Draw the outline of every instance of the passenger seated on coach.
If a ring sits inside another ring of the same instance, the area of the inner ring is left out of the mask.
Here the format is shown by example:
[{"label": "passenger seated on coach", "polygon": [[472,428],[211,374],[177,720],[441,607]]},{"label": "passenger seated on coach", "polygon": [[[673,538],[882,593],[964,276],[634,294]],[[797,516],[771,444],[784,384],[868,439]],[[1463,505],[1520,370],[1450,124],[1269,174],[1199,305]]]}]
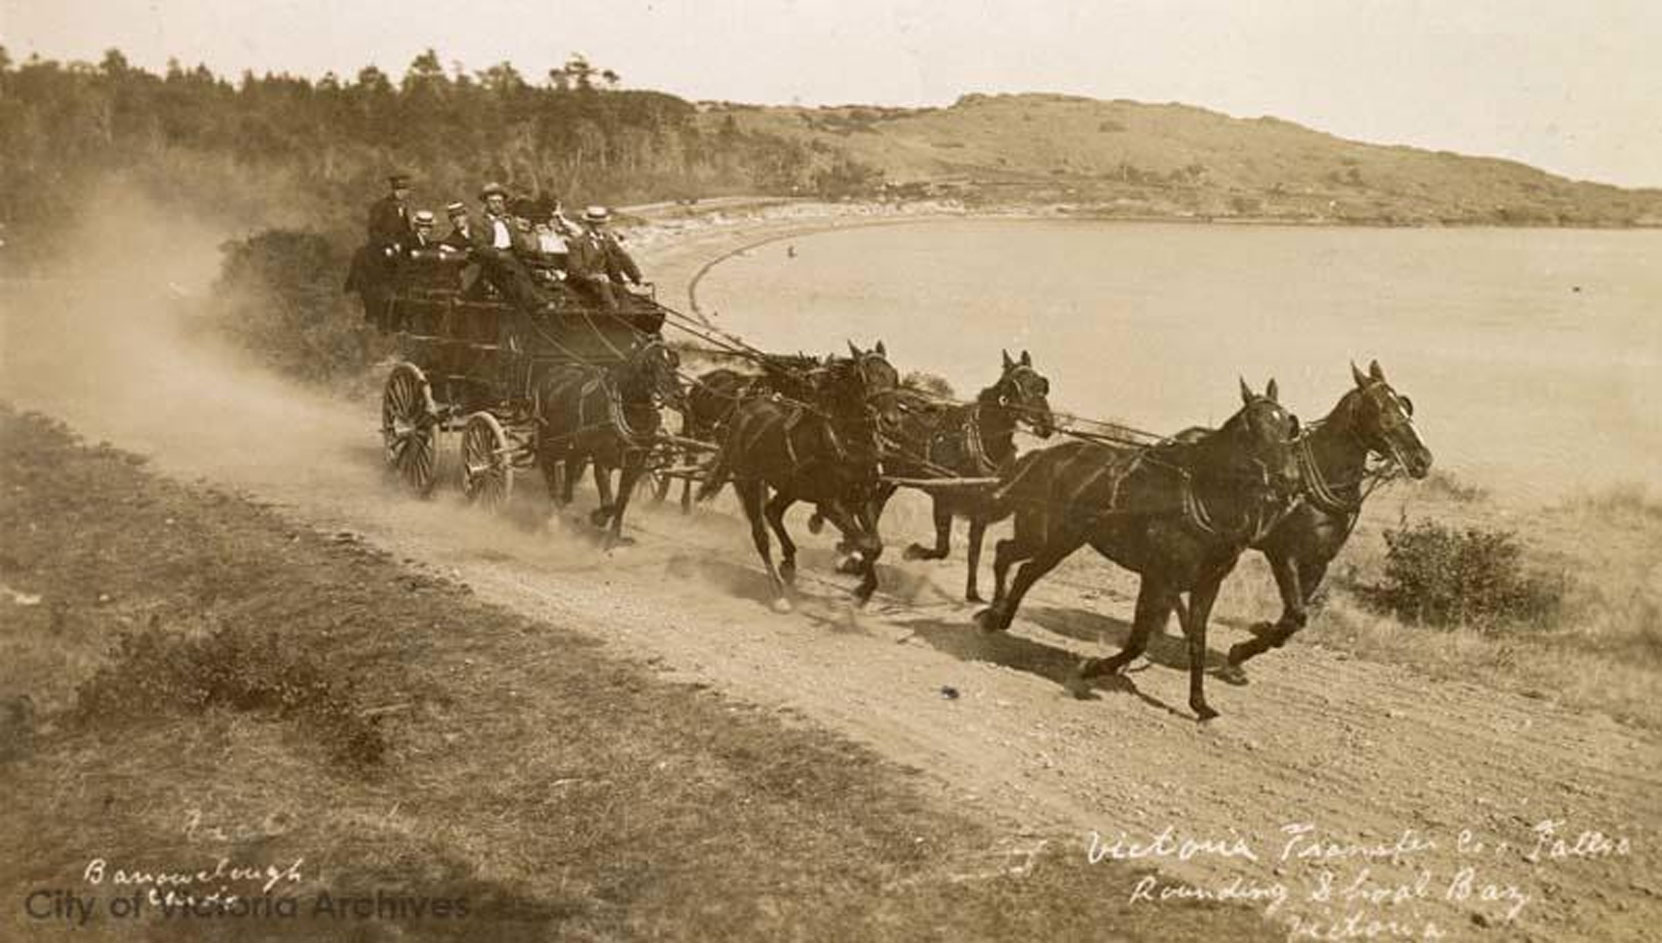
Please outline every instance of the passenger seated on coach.
[{"label": "passenger seated on coach", "polygon": [[568,238],[576,234],[576,227],[564,217],[561,203],[556,195],[537,200],[534,231],[540,253],[546,262],[562,279],[566,276],[569,258]]}]

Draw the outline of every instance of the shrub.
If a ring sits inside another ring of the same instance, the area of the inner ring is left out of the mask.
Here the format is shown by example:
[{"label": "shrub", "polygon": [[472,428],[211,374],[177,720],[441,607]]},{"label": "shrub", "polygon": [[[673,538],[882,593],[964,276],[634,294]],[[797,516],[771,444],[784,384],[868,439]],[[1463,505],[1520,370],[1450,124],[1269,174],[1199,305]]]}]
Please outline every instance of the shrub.
[{"label": "shrub", "polygon": [[325,744],[336,760],[360,767],[381,762],[387,746],[375,720],[360,715],[348,679],[332,676],[330,667],[310,652],[282,642],[273,632],[262,633],[237,626],[226,626],[200,637],[185,637],[153,628],[122,636],[113,660],[77,688],[76,713],[81,720],[109,723],[128,719],[139,723],[160,713],[201,713],[215,708],[268,714],[306,726],[311,737]]},{"label": "shrub", "polygon": [[1387,548],[1383,583],[1364,588],[1364,599],[1406,621],[1439,627],[1469,625],[1486,629],[1505,623],[1549,624],[1561,608],[1566,589],[1565,579],[1525,571],[1522,548],[1512,533],[1473,527],[1461,532],[1430,520],[1384,531]]},{"label": "shrub", "polygon": [[902,380],[903,387],[950,399],[956,395],[950,382],[940,376],[921,371],[911,371]]},{"label": "shrub", "polygon": [[365,352],[361,306],[343,292],[349,256],[317,232],[266,230],[248,238],[226,242],[220,276],[215,285],[213,313],[217,327],[264,362],[286,375],[310,382],[329,383],[347,379],[364,370]]}]

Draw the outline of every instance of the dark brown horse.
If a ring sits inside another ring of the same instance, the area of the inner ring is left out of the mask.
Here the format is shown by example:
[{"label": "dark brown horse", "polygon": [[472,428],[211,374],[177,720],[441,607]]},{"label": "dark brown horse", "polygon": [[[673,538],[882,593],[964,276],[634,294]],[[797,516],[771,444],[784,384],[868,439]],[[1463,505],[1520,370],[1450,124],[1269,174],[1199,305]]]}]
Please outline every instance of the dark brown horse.
[{"label": "dark brown horse", "polygon": [[[799,355],[765,355],[752,359],[761,369],[760,373],[746,372],[730,368],[717,368],[701,374],[688,382],[682,417],[681,435],[685,438],[704,442],[718,442],[726,422],[741,401],[749,397],[776,392],[799,401],[808,401],[814,398],[820,373],[830,361]],[[680,501],[683,512],[689,511],[691,503],[691,478],[684,480]],[[703,456],[694,451],[684,451],[681,456],[690,462],[696,461]],[[656,499],[662,501],[668,489],[657,494]]]},{"label": "dark brown horse", "polygon": [[[1205,701],[1203,680],[1207,622],[1220,585],[1247,546],[1268,531],[1284,513],[1297,486],[1293,448],[1299,421],[1278,404],[1274,380],[1261,397],[1240,383],[1244,407],[1214,432],[1192,443],[1171,442],[1143,449],[1076,440],[1030,453],[1018,460],[1009,480],[994,493],[993,500],[1015,510],[1015,535],[996,546],[994,601],[975,617],[984,630],[1005,630],[1030,586],[1084,544],[1142,576],[1131,635],[1121,651],[1108,659],[1089,659],[1079,668],[1075,689],[1096,675],[1114,673],[1143,652],[1151,635],[1163,626],[1182,592],[1189,596],[1184,628],[1190,660],[1190,706],[1203,721],[1218,715]],[[1013,585],[1005,589],[1009,567],[1023,560]]]},{"label": "dark brown horse", "polygon": [[[885,442],[884,472],[890,476],[921,479],[948,477],[998,477],[1008,473],[1016,458],[1014,434],[1019,424],[1026,424],[1038,437],[1047,438],[1054,432],[1054,419],[1048,401],[1049,381],[1033,368],[1030,354],[1024,350],[1016,360],[1003,351],[1001,376],[995,384],[982,390],[973,404],[946,403],[909,388],[901,393],[901,421]],[[977,578],[986,525],[999,519],[989,498],[992,488],[925,489],[931,494],[936,538],[933,548],[912,542],[903,553],[906,559],[942,559],[949,555],[952,524],[955,515],[969,520],[967,600],[980,601]],[[879,485],[874,499],[873,520],[878,520],[898,486],[886,482]]]},{"label": "dark brown horse", "polygon": [[[796,501],[808,501],[855,542],[862,555],[861,582],[854,593],[863,604],[877,588],[875,565],[883,547],[869,512],[871,496],[878,482],[880,426],[895,421],[898,374],[888,361],[881,341],[873,349],[864,352],[850,344],[851,358],[833,360],[818,379],[811,400],[801,401],[777,393],[743,399],[727,420],[720,452],[697,497],[702,501],[712,496],[730,479],[736,489],[774,592],[773,607],[778,611],[790,610],[785,585],[794,581],[796,545],[784,528],[783,515]],[[776,569],[764,520],[781,543],[782,560]]]},{"label": "dark brown horse", "polygon": [[[572,500],[575,483],[588,463],[592,462],[601,505],[589,516],[595,527],[610,525],[605,544],[608,549],[620,540],[624,513],[661,426],[660,407],[681,402],[682,394],[678,375],[679,355],[654,336],[637,342],[622,361],[605,367],[575,364],[552,367],[541,377],[536,389],[537,417],[540,422],[539,457],[553,500],[561,508]],[[611,471],[621,469],[615,499],[612,491]]]},{"label": "dark brown horse", "polygon": [[[1309,606],[1329,566],[1352,532],[1371,484],[1380,479],[1368,466],[1370,456],[1379,456],[1390,470],[1401,469],[1415,480],[1427,476],[1434,458],[1414,427],[1412,402],[1391,388],[1378,361],[1372,361],[1367,375],[1351,364],[1355,387],[1346,392],[1327,416],[1308,425],[1296,448],[1303,497],[1275,527],[1251,546],[1266,555],[1285,607],[1278,622],[1256,624],[1254,639],[1231,646],[1227,663],[1233,668],[1271,648],[1278,648],[1307,624]],[[1199,438],[1206,430],[1186,430],[1179,438]]]}]

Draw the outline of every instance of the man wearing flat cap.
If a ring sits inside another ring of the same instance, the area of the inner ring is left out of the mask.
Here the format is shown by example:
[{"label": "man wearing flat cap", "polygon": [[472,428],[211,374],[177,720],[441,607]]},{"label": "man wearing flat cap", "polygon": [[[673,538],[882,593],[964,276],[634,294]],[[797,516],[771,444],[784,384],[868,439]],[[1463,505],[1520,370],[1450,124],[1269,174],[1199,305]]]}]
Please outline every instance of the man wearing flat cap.
[{"label": "man wearing flat cap", "polygon": [[570,274],[577,284],[609,311],[618,308],[617,286],[628,284],[643,285],[642,275],[637,265],[606,226],[610,218],[610,211],[602,206],[589,206],[582,215],[583,233],[568,242]]},{"label": "man wearing flat cap", "polygon": [[369,244],[372,251],[387,257],[395,256],[407,248],[415,235],[408,203],[411,192],[410,177],[407,173],[398,172],[388,175],[390,192],[372,205],[369,210],[367,227]]}]

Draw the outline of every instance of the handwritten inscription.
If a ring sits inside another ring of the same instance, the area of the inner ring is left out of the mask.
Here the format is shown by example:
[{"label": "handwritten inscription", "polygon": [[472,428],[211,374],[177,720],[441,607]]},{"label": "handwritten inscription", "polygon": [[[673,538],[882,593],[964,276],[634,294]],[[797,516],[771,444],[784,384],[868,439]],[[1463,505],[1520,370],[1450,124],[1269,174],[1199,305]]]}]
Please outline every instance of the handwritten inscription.
[{"label": "handwritten inscription", "polygon": [[1450,908],[1478,927],[1517,922],[1534,898],[1531,888],[1510,872],[1538,876],[1542,866],[1632,855],[1633,844],[1627,837],[1595,830],[1571,830],[1563,820],[1543,820],[1510,839],[1487,836],[1468,828],[1442,835],[1409,828],[1384,839],[1354,840],[1326,834],[1313,822],[1284,823],[1270,840],[1231,832],[1224,836],[1184,833],[1174,826],[1141,835],[1121,830],[1108,837],[1095,830],[1088,835],[1088,862],[1115,861],[1159,866],[1201,863],[1206,871],[1236,872],[1209,882],[1178,880],[1164,874],[1141,874],[1130,886],[1127,900],[1134,905],[1198,901],[1247,904],[1285,925],[1290,940],[1444,940],[1456,935],[1447,915]]}]

